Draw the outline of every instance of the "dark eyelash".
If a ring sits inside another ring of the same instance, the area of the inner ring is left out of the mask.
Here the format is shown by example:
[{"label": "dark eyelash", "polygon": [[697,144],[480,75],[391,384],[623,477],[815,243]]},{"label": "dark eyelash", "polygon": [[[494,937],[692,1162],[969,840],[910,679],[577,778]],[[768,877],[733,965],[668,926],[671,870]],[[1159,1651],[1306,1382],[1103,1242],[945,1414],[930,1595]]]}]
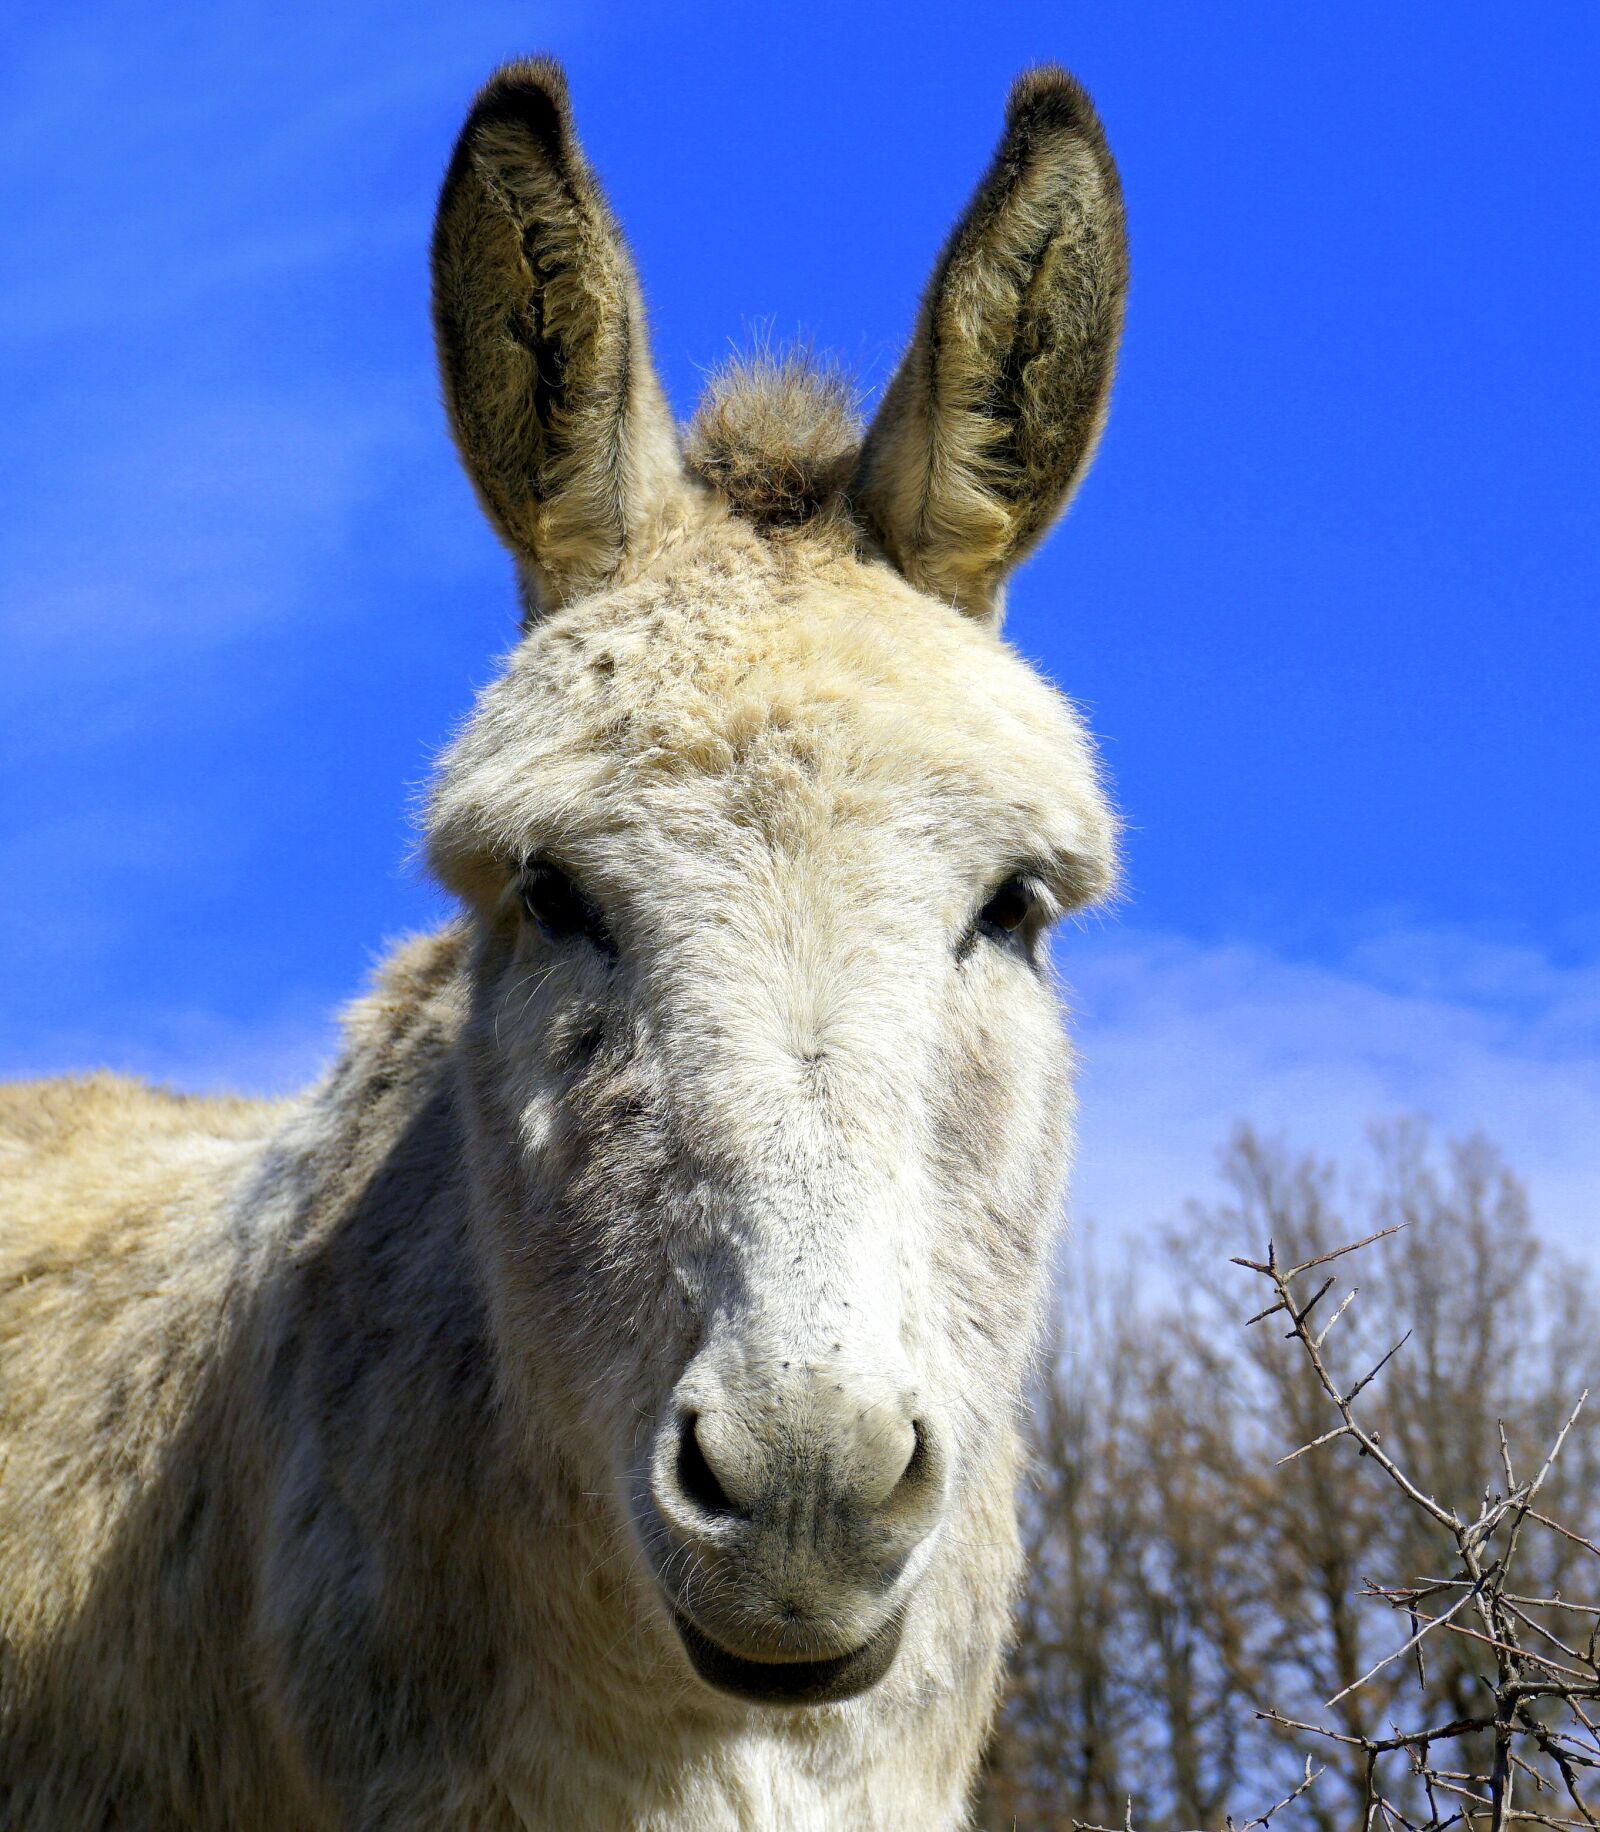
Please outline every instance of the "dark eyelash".
[{"label": "dark eyelash", "polygon": [[995,887],[979,914],[979,927],[1010,936],[1021,930],[1038,906],[1038,894],[1031,881],[1025,874],[1018,872],[1011,874]]},{"label": "dark eyelash", "polygon": [[582,937],[609,959],[616,959],[617,945],[597,905],[564,870],[549,860],[536,857],[527,861],[522,870],[519,891],[523,910],[547,937],[555,942]]},{"label": "dark eyelash", "polygon": [[1033,942],[1035,931],[1030,919],[1036,915],[1043,901],[1037,883],[1032,874],[1019,870],[1010,873],[994,886],[966,930],[957,949],[957,959],[965,959],[982,939],[1021,954],[1031,961],[1034,956]]}]

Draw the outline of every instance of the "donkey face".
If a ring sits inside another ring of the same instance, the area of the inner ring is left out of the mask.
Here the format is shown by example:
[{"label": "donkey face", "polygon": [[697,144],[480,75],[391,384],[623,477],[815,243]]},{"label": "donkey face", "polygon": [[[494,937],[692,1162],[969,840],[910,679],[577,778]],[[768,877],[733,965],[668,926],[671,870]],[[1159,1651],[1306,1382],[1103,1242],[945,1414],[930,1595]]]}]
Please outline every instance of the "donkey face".
[{"label": "donkey face", "polygon": [[470,474],[519,563],[530,614],[525,637],[445,760],[429,819],[434,867],[470,906],[476,934],[474,1000],[462,1051],[476,1234],[505,1386],[528,1430],[642,1558],[635,1619],[669,1658],[746,1701],[808,1703],[845,1698],[880,1679],[979,1492],[1009,1478],[1014,1411],[1034,1338],[1070,1136],[1069,1058],[1047,972],[1048,923],[1104,891],[1113,873],[1114,825],[1077,717],[997,636],[1000,582],[1066,499],[1103,419],[1125,276],[1117,182],[1087,98],[1058,70],[1019,83],[998,157],[938,267],[911,350],[863,442],[839,385],[793,364],[759,365],[721,379],[682,449],[649,365],[637,289],[622,244],[573,135],[560,73],[535,63],[503,71],[476,102],[445,181],[435,245],[435,307],[448,404]]}]

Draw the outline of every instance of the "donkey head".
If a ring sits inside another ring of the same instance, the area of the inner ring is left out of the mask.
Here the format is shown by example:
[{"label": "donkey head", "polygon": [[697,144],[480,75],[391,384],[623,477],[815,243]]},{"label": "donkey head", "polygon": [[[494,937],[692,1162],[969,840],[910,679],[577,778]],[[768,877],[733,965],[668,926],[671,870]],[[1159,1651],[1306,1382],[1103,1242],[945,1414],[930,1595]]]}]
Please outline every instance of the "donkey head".
[{"label": "donkey head", "polygon": [[1070,1063],[1047,967],[1050,922],[1102,894],[1113,876],[1115,830],[1087,737],[1068,705],[997,634],[1004,577],[1057,513],[1088,461],[1105,412],[1126,279],[1120,191],[1098,122],[1082,89],[1053,67],[1016,85],[998,154],[938,264],[909,350],[864,438],[842,385],[789,361],[725,374],[681,442],[651,366],[638,287],[624,244],[575,137],[560,71],[535,61],[500,72],[473,106],[443,184],[434,249],[435,314],[447,403],[466,467],[523,580],[526,634],[444,760],[429,814],[433,866],[467,904],[475,940],[472,1008],[462,1045],[475,1235],[505,1389],[531,1441],[643,1559],[627,1608],[653,1655],[748,1701],[803,1704],[849,1697],[883,1677],[976,1515],[1009,1520],[1016,1406],[1038,1325],[1071,1128]]}]

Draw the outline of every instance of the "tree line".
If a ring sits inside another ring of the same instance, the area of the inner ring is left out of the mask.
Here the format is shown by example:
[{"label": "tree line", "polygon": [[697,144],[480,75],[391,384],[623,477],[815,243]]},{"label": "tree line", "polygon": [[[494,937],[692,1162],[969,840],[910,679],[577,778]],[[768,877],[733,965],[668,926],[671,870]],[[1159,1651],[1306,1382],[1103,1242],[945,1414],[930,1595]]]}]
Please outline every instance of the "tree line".
[{"label": "tree line", "polygon": [[1070,1251],[1055,1340],[1033,1394],[1033,1474],[1022,1505],[1029,1563],[1007,1693],[988,1755],[976,1822],[988,1832],[1226,1832],[1269,1823],[1314,1832],[1496,1832],[1511,1826],[1600,1826],[1600,1667],[1600,1310],[1587,1271],[1538,1240],[1523,1185],[1482,1138],[1436,1148],[1421,1124],[1385,1128],[1349,1174],[1243,1128],[1224,1156],[1224,1197],[1113,1258],[1080,1241]]}]

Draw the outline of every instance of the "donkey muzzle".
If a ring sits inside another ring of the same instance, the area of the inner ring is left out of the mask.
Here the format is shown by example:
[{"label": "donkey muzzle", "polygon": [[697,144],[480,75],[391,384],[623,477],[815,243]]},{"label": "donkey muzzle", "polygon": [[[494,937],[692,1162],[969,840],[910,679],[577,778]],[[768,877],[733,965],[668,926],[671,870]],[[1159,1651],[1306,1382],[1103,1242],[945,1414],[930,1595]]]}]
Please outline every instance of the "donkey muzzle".
[{"label": "donkey muzzle", "polygon": [[850,1374],[831,1357],[732,1372],[692,1366],[680,1383],[672,1415],[656,1436],[640,1526],[692,1665],[706,1682],[755,1703],[828,1703],[863,1692],[886,1673],[898,1648],[918,1553],[927,1545],[945,1506],[946,1460],[941,1433],[909,1386],[885,1376]]}]

